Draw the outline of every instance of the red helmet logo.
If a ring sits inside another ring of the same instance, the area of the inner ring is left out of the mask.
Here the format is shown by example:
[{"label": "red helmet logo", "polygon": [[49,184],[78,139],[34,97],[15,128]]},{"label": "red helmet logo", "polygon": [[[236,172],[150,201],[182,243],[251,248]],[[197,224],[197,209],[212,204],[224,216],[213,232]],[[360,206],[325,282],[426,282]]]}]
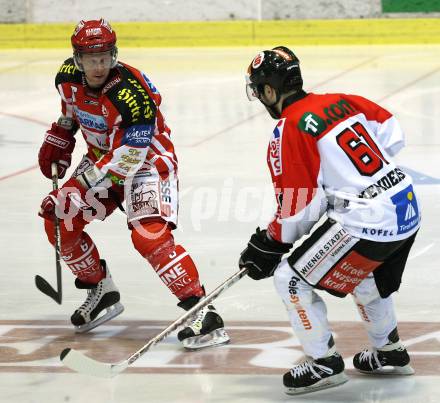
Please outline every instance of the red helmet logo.
[{"label": "red helmet logo", "polygon": [[260,67],[263,62],[265,56],[264,52],[260,52],[254,59],[252,63],[252,68],[254,69],[258,69],[256,68]]}]

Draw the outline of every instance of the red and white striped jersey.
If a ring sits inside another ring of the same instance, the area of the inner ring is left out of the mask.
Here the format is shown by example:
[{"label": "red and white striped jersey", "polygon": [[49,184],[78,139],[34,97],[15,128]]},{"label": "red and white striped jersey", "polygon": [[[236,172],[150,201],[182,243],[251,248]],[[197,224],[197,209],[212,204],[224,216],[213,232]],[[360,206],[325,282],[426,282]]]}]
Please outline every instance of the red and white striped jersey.
[{"label": "red and white striped jersey", "polygon": [[112,182],[121,184],[127,176],[131,176],[143,167],[154,165],[164,179],[172,171],[177,171],[177,159],[170,137],[170,131],[159,108],[161,101],[161,95],[145,74],[129,65],[119,62],[115,68],[111,70],[106,83],[98,93],[91,91],[85,84],[83,74],[75,68],[73,58],[64,61],[56,77],[55,84],[61,98],[62,113],[65,117],[72,118],[80,129],[87,144],[89,157],[95,162],[93,179],[97,178],[91,186],[102,183],[104,177],[110,177]]},{"label": "red and white striped jersey", "polygon": [[404,138],[399,124],[390,112],[371,101],[359,96],[343,94],[316,94],[310,93],[285,108],[272,134],[268,149],[267,160],[275,190],[278,206],[275,217],[268,227],[269,234],[275,239],[282,242],[294,242],[309,231],[324,213],[339,223],[352,235],[360,238],[383,242],[405,239],[414,233],[420,226],[420,211],[410,176],[395,164],[391,158],[404,146]]}]

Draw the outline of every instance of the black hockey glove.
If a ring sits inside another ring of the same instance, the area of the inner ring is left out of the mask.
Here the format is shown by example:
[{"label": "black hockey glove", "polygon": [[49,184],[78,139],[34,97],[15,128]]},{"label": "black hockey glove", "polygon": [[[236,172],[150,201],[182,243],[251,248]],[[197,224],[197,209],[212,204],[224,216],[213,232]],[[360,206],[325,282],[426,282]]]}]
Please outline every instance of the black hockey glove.
[{"label": "black hockey glove", "polygon": [[257,228],[255,233],[252,235],[247,247],[241,254],[239,261],[239,268],[248,267],[248,276],[255,280],[258,280],[272,276],[274,272],[281,260],[283,255],[289,251],[293,245],[289,243],[283,243],[270,239],[266,234],[266,230],[261,230]]}]

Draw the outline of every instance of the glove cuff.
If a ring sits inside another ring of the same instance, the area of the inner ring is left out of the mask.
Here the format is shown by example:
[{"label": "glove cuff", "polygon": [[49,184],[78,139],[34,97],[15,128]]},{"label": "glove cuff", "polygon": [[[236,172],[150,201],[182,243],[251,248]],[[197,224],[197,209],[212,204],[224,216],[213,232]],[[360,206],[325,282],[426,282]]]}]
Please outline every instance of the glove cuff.
[{"label": "glove cuff", "polygon": [[[249,243],[252,243],[252,246],[257,248],[267,253],[277,254],[281,255],[289,252],[293,245],[294,244],[288,243],[283,243],[273,239],[268,235],[266,229],[262,230],[258,227],[254,235],[258,241],[253,243],[251,242],[255,240],[253,236]],[[253,244],[257,243],[257,245]]]}]

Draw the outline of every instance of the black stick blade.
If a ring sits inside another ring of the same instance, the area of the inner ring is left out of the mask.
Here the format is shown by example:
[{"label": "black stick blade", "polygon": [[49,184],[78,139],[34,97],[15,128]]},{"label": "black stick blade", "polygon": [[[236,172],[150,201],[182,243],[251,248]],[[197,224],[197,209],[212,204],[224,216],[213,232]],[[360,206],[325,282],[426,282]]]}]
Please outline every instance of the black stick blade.
[{"label": "black stick blade", "polygon": [[36,274],[35,279],[35,284],[36,286],[40,291],[48,296],[61,305],[62,302],[60,294],[42,277]]}]

